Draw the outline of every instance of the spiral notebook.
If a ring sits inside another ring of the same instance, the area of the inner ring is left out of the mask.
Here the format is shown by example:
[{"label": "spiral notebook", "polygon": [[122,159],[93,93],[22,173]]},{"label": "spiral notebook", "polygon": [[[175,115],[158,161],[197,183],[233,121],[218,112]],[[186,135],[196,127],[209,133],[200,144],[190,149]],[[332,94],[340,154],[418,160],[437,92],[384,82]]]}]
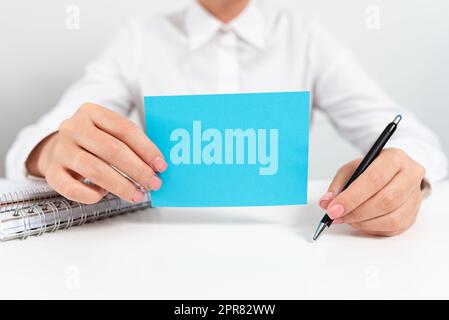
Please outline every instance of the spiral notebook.
[{"label": "spiral notebook", "polygon": [[0,180],[0,241],[6,241],[16,239],[25,239],[31,236],[40,236],[46,233],[62,230],[107,218],[151,207],[150,196],[147,192],[145,201],[139,204],[129,203],[114,196],[109,194],[98,203],[93,205],[85,205],[72,201],[66,199],[55,192],[45,183],[41,182],[15,182],[4,180]]}]

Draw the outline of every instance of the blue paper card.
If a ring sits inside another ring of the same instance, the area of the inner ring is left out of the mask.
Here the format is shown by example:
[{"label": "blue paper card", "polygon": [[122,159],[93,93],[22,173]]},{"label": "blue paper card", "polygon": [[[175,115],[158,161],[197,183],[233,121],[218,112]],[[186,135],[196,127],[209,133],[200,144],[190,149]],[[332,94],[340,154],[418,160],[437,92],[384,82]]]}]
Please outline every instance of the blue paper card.
[{"label": "blue paper card", "polygon": [[152,193],[152,206],[157,207],[202,207],[288,205],[305,204],[307,200],[309,121],[310,94],[306,92],[284,92],[278,93],[234,94],[145,97],[145,107],[147,135],[160,149],[170,167],[160,176],[164,183],[160,190]]}]

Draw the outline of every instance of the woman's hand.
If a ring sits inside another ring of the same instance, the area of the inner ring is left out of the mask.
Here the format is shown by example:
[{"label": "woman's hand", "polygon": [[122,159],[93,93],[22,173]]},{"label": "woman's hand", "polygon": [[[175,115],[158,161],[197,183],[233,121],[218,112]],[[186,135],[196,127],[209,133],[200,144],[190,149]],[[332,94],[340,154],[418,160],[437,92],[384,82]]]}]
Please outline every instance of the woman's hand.
[{"label": "woman's hand", "polygon": [[[99,202],[109,191],[128,202],[140,202],[144,200],[144,194],[135,184],[118,172],[115,168],[128,176],[147,190],[158,190],[162,183],[156,173],[166,171],[167,164],[159,150],[134,123],[119,114],[100,106],[92,104],[85,104],[79,108],[75,115],[61,124],[58,132],[41,142],[33,151],[27,161],[27,167],[30,174],[44,177],[53,189],[68,199],[88,204]],[[93,182],[95,186],[83,184],[84,177]]]},{"label": "woman's hand", "polygon": [[339,193],[362,159],[350,162],[340,169],[329,187],[328,192],[320,199],[320,205],[334,221],[335,224],[347,223],[368,234],[383,236],[395,236],[407,230],[415,222],[422,199],[421,183],[425,175],[425,171],[423,167],[409,157],[400,149],[391,148],[384,150],[359,178],[354,181],[345,191]]}]

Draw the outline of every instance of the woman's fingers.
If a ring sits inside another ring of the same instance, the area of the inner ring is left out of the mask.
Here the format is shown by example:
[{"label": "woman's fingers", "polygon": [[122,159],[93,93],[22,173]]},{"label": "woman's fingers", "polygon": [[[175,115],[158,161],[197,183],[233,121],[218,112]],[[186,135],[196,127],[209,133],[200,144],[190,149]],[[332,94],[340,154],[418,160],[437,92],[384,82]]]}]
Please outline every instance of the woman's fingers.
[{"label": "woman's fingers", "polygon": [[351,224],[354,227],[366,233],[374,235],[392,236],[397,235],[408,229],[415,221],[422,199],[421,191],[419,187],[415,187],[413,193],[403,205],[396,210],[388,214],[373,219]]},{"label": "woman's fingers", "polygon": [[347,189],[343,191],[330,202],[327,209],[327,212],[330,218],[335,219],[341,218],[349,213],[358,207],[380,190],[384,188],[402,168],[402,158],[401,153],[388,150],[384,150],[373,162]]},{"label": "woman's fingers", "polygon": [[108,193],[105,190],[98,186],[92,185],[88,185],[78,180],[65,169],[66,168],[58,167],[56,168],[52,168],[46,178],[47,182],[51,185],[54,190],[66,198],[70,200],[86,204],[93,204],[98,202]]},{"label": "woman's fingers", "polygon": [[[425,171],[423,167],[408,156],[401,150],[393,148],[384,150],[376,160],[344,191],[330,201],[327,210],[328,215],[337,223],[348,223],[366,233],[381,236],[393,236],[401,233],[409,228],[415,221],[422,200],[421,183],[425,175]],[[344,178],[334,179],[336,188],[340,187]],[[343,168],[339,173],[340,177],[348,176],[347,169]]]},{"label": "woman's fingers", "polygon": [[[159,150],[134,123],[119,114],[100,106],[86,103],[70,118],[62,122],[57,133],[45,141],[42,147],[38,150],[41,155],[36,163],[42,173],[53,188],[70,199],[85,203],[93,203],[99,201],[104,195],[106,190],[129,202],[141,202],[145,196],[140,187],[148,189],[157,190],[161,187],[162,182],[155,173],[166,171],[167,164]],[[78,176],[94,182],[98,187],[84,184],[78,180]]]},{"label": "woman's fingers", "polygon": [[352,224],[375,218],[392,212],[399,208],[408,200],[415,189],[410,187],[412,186],[419,187],[415,177],[401,171],[381,190],[369,199],[348,214],[333,223],[345,223]]},{"label": "woman's fingers", "polygon": [[68,169],[73,171],[83,177],[88,179],[98,186],[127,201],[136,203],[144,201],[145,194],[132,182],[119,173],[108,164],[102,160],[98,158],[86,151],[78,147],[74,147],[63,159],[62,164]]},{"label": "woman's fingers", "polygon": [[142,131],[138,126],[128,119],[106,108],[92,104],[88,104],[80,109],[83,113],[85,107],[88,111],[88,115],[95,126],[113,136],[127,145],[131,149],[145,162],[152,167],[155,172],[163,172],[167,168],[167,164],[161,152],[156,146]]},{"label": "woman's fingers", "polygon": [[107,163],[113,166],[128,176],[144,188],[154,190],[159,190],[161,186],[161,181],[155,174],[154,170],[131,150],[127,145],[109,134],[102,131],[95,127],[89,127],[76,137],[76,143],[83,148],[102,159]]},{"label": "woman's fingers", "polygon": [[320,207],[324,210],[326,210],[331,200],[337,196],[343,188],[361,161],[361,158],[350,162],[339,169],[337,172],[328,188],[328,191],[320,198],[319,203]]}]

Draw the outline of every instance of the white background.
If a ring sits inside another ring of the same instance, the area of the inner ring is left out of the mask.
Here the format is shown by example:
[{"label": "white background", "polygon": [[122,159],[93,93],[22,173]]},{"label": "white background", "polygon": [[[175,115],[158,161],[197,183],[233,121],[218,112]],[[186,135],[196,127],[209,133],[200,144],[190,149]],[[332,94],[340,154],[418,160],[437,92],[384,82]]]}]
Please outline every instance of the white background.
[{"label": "white background", "polygon": [[[0,0],[0,177],[4,172],[4,156],[20,128],[35,121],[40,115],[54,106],[64,89],[81,75],[84,65],[97,55],[129,17],[166,12],[185,6],[189,0],[128,0],[124,1],[90,0],[63,1],[59,0]],[[298,9],[308,13],[320,15],[324,24],[344,43],[353,49],[366,68],[396,100],[414,111],[428,125],[432,126],[442,141],[445,151],[449,154],[449,85],[447,79],[449,72],[449,2],[445,0],[300,0],[269,0],[285,7]],[[341,164],[357,156],[357,152],[341,139],[334,139],[335,133],[324,117],[318,116],[312,132],[310,174],[314,178],[329,178]],[[77,5],[81,11],[81,30],[71,31],[66,28],[67,10],[68,5]],[[371,4],[380,8],[380,30],[374,30],[366,27],[367,14],[366,10]]]}]

